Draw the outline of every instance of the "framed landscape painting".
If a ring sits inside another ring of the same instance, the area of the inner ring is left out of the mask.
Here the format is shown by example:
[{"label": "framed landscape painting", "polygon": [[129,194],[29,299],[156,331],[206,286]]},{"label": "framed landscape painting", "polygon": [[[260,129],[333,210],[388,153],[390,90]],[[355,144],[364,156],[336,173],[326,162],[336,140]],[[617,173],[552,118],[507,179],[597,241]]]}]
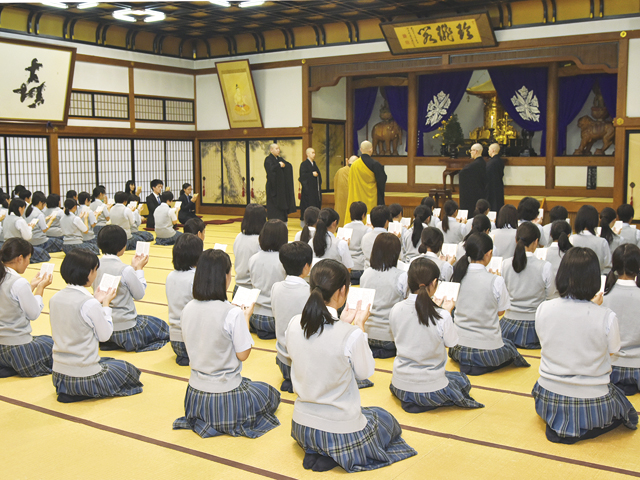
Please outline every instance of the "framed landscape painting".
[{"label": "framed landscape painting", "polygon": [[242,60],[240,61],[222,62],[216,63],[216,67],[229,122],[231,128],[261,128],[263,125],[248,60]]}]

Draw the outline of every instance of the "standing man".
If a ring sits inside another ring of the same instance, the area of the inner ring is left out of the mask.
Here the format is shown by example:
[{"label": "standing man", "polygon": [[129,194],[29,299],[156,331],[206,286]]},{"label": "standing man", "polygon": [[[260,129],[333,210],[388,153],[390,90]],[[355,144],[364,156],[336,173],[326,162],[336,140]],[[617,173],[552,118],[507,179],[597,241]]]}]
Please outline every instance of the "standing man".
[{"label": "standing man", "polygon": [[477,143],[472,146],[470,150],[470,155],[473,161],[465,166],[459,173],[460,202],[459,205],[460,209],[474,212],[477,200],[485,198],[486,180],[486,163],[482,156],[483,148],[481,144]]},{"label": "standing man", "polygon": [[495,143],[490,145],[488,150],[489,156],[486,166],[486,200],[490,203],[491,211],[499,212],[500,208],[504,205],[504,186],[503,182],[504,168],[504,162],[499,153],[500,149],[499,144]]},{"label": "standing man", "polygon": [[149,196],[146,197],[146,204],[148,209],[147,224],[147,228],[155,228],[155,224],[154,213],[156,208],[162,203],[160,195],[162,194],[163,184],[162,180],[155,179],[150,182],[150,185],[152,192]]},{"label": "standing man", "polygon": [[305,209],[311,206],[321,208],[322,198],[321,190],[322,180],[321,174],[317,165],[314,161],[316,154],[314,148],[307,148],[306,153],[307,159],[301,163],[299,173],[299,181],[302,186],[301,190],[300,209],[300,218],[303,222]]},{"label": "standing man", "polygon": [[385,201],[384,197],[387,178],[383,165],[372,158],[373,147],[370,141],[362,141],[360,149],[361,153],[361,157],[354,162],[350,168],[349,175],[349,192],[347,200],[346,223],[351,221],[349,210],[351,203],[357,201],[361,201],[365,203],[369,212],[377,205],[384,205]]},{"label": "standing man", "polygon": [[280,147],[276,144],[271,144],[270,149],[270,154],[266,158],[264,163],[267,179],[266,185],[267,201],[267,215],[270,220],[275,219],[279,219],[286,223],[288,220],[288,215],[296,210],[292,165],[280,156]]},{"label": "standing man", "polygon": [[347,204],[349,185],[349,173],[351,165],[359,158],[353,154],[348,160],[347,164],[339,169],[335,174],[333,183],[334,189],[334,209],[340,216],[339,226],[342,227],[347,223],[346,218]]}]

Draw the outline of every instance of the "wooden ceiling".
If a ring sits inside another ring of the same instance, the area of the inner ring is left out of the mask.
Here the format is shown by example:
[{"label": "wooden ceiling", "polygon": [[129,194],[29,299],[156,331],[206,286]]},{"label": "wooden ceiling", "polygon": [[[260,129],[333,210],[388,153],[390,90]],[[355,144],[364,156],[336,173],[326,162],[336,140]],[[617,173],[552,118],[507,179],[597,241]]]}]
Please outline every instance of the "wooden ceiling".
[{"label": "wooden ceiling", "polygon": [[[423,17],[480,11],[499,3],[512,3],[508,1],[500,2],[486,0],[317,0],[285,1],[266,1],[262,6],[239,8],[239,1],[231,1],[232,7],[222,7],[206,1],[130,2],[102,2],[95,8],[79,9],[74,6],[65,10],[36,3],[12,4],[23,9],[29,9],[34,15],[51,14],[65,17],[68,21],[87,20],[107,25],[115,25],[159,35],[169,35],[183,39],[209,39],[244,34],[255,34],[269,30],[287,30],[296,27],[312,27],[320,31],[323,25],[339,23],[352,24],[356,31],[355,20],[375,19],[383,21],[406,17]],[[124,8],[148,8],[166,13],[166,20],[154,23],[130,23],[117,20],[112,16],[112,12]]]}]

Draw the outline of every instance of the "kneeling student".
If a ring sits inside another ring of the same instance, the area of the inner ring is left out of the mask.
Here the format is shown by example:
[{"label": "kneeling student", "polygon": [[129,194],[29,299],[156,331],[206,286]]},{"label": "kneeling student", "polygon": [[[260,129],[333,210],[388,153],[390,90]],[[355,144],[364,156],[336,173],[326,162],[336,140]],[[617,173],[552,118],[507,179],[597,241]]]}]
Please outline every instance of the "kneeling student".
[{"label": "kneeling student", "polygon": [[164,191],[161,196],[162,202],[154,211],[154,216],[156,239],[156,245],[174,245],[177,239],[183,233],[173,229],[178,222],[178,209],[171,208],[173,204],[173,193],[170,191]]}]

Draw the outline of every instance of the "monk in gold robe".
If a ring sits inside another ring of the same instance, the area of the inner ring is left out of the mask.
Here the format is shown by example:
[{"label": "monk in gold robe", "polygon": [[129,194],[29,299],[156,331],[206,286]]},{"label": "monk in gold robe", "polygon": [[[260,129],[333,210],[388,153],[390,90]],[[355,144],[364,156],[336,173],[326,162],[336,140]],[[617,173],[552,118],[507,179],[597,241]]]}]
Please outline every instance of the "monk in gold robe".
[{"label": "monk in gold robe", "polygon": [[334,189],[334,209],[340,216],[339,226],[345,226],[345,218],[347,207],[348,190],[349,188],[348,182],[350,165],[359,158],[356,155],[349,157],[347,165],[340,168],[335,174],[333,183]]},{"label": "monk in gold robe", "polygon": [[354,201],[361,201],[365,203],[369,212],[376,206],[385,204],[384,196],[387,176],[384,170],[384,166],[372,158],[373,147],[370,141],[363,141],[360,148],[361,156],[351,166],[349,172],[349,192],[347,200],[347,208],[345,214],[345,223],[351,222],[349,207]]}]

